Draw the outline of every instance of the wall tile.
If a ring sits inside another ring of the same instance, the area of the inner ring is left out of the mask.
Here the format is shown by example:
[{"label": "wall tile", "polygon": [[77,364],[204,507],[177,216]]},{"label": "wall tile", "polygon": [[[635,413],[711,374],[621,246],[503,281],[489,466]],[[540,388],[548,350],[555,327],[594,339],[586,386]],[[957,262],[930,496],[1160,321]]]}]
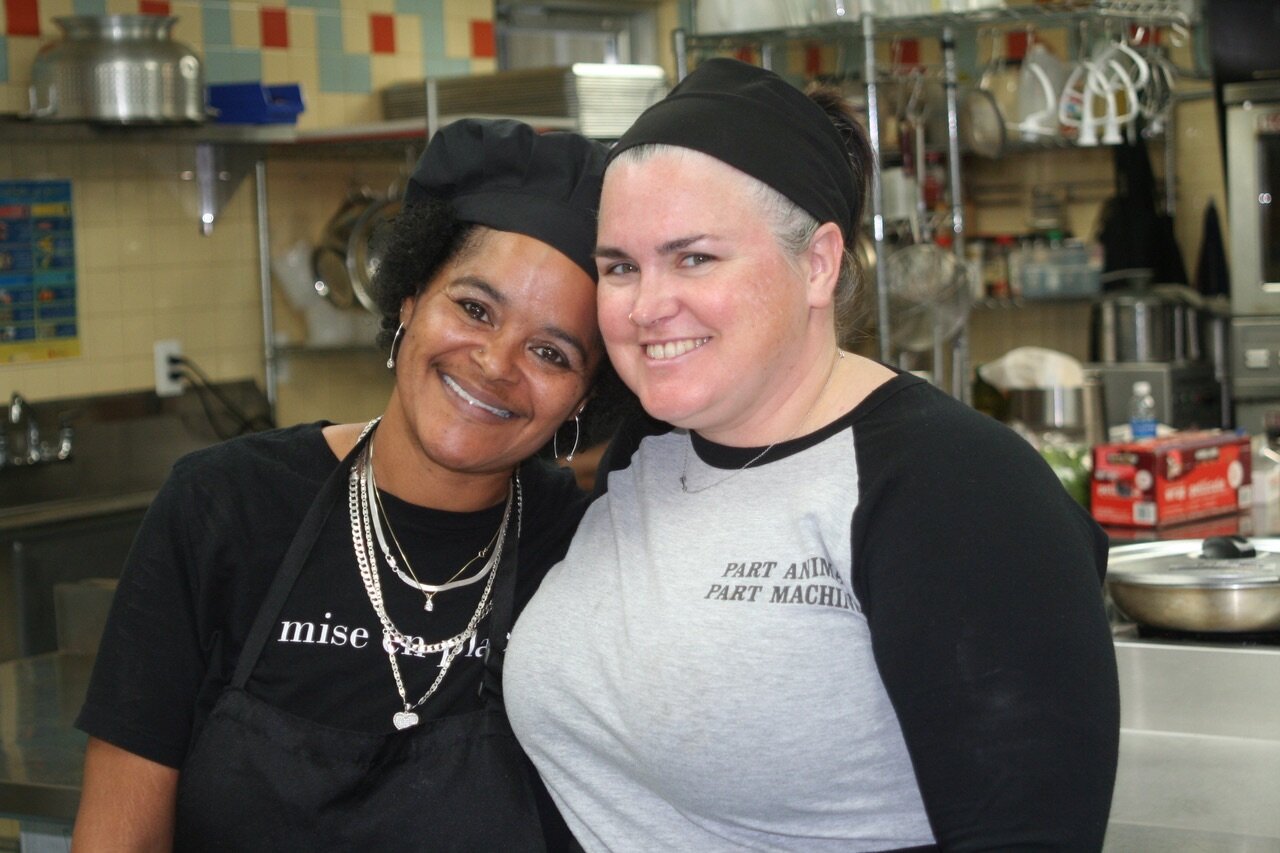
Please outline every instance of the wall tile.
[{"label": "wall tile", "polygon": [[446,16],[443,23],[444,39],[444,55],[448,58],[469,58],[471,54],[471,23],[469,18]]},{"label": "wall tile", "polygon": [[106,15],[106,4],[105,0],[74,0],[73,5],[74,13],[78,15]]},{"label": "wall tile", "polygon": [[93,386],[90,392],[103,394],[114,393],[127,388],[123,359],[117,360],[102,360],[97,363],[93,371]]},{"label": "wall tile", "polygon": [[445,38],[445,18],[443,2],[426,7],[420,15],[420,30],[422,38],[422,48],[428,58],[444,59],[446,55]]},{"label": "wall tile", "polygon": [[61,30],[54,22],[55,18],[71,16],[77,13],[74,7],[73,0],[40,0],[41,32],[42,40],[51,40],[61,37]]},{"label": "wall tile", "polygon": [[370,69],[371,75],[371,90],[377,92],[392,84],[402,82],[406,79],[400,74],[400,61],[398,57],[393,55],[371,57]]},{"label": "wall tile", "polygon": [[[121,271],[130,273],[139,268],[145,268],[150,257],[149,250],[149,238],[145,223],[134,223],[122,228],[122,239],[119,245]],[[128,287],[129,280],[126,276],[123,286]]]},{"label": "wall tile", "polygon": [[205,75],[208,83],[238,82],[258,81],[262,79],[261,55],[258,51],[240,48],[211,47],[206,50],[205,59]]},{"label": "wall tile", "polygon": [[371,44],[370,15],[366,12],[358,12],[344,11],[340,18],[342,33],[342,52],[354,55],[366,55],[370,53]]},{"label": "wall tile", "polygon": [[118,228],[113,225],[87,226],[77,213],[76,238],[76,245],[75,249],[80,272],[101,274],[107,272],[118,272],[121,264]]},{"label": "wall tile", "polygon": [[270,7],[261,9],[260,14],[260,26],[262,37],[262,44],[264,48],[289,48],[288,19],[287,10],[282,7]]},{"label": "wall tile", "polygon": [[291,51],[313,51],[317,50],[316,14],[313,10],[299,9],[292,5],[286,10],[290,41]]},{"label": "wall tile", "polygon": [[420,16],[398,14],[394,17],[397,49],[397,53],[403,55],[421,54],[423,50],[423,42]]},{"label": "wall tile", "polygon": [[[122,286],[121,281],[122,276],[118,268],[87,272],[78,284],[81,298],[87,299],[89,319],[87,326],[95,325],[92,321],[95,317],[111,318],[118,322],[124,316],[121,301]],[[117,342],[122,349],[124,345],[122,336]],[[119,354],[113,349],[107,355]],[[118,326],[110,326],[118,334]]]},{"label": "wall tile", "polygon": [[323,53],[339,53],[343,51],[342,15],[319,10],[315,15],[316,49]]},{"label": "wall tile", "polygon": [[40,32],[40,13],[38,0],[4,0],[6,34],[13,36],[38,36]]},{"label": "wall tile", "polygon": [[315,126],[315,112],[321,99],[320,92],[317,55],[310,51],[291,50],[286,54],[287,64],[287,72],[286,81],[299,83],[302,88],[302,93],[305,109],[299,118],[299,127]]},{"label": "wall tile", "polygon": [[[126,388],[138,389],[153,388],[155,384],[154,377],[154,355],[152,354],[148,357],[133,356],[124,360],[122,366],[122,380]],[[152,340],[158,339],[153,336],[147,339]]]},{"label": "wall tile", "polygon": [[230,47],[233,43],[232,17],[230,6],[225,4],[212,2],[201,5],[201,24],[204,41],[203,47],[206,53],[210,49],[220,47]]},{"label": "wall tile", "polygon": [[470,56],[484,58],[496,58],[496,46],[493,21],[488,19],[470,19],[470,39],[471,45]]},{"label": "wall tile", "polygon": [[[290,61],[286,51],[264,50],[261,59],[262,79],[265,84],[271,85],[296,82],[290,74]],[[304,107],[306,93],[304,90]]]},{"label": "wall tile", "polygon": [[230,12],[231,46],[247,50],[256,50],[262,46],[260,11],[258,7],[248,5],[244,3],[236,3],[231,6]]},{"label": "wall tile", "polygon": [[172,14],[179,19],[172,32],[174,39],[195,49],[202,54],[205,41],[203,26],[203,18],[198,0],[184,0],[171,4]]},{"label": "wall tile", "polygon": [[318,74],[319,92],[325,93],[343,92],[344,80],[344,69],[340,54],[336,55],[326,51],[318,64]]},{"label": "wall tile", "polygon": [[393,54],[397,53],[396,22],[395,16],[382,14],[371,14],[369,18],[370,38],[370,51],[374,54]]},{"label": "wall tile", "polygon": [[26,36],[12,36],[6,39],[6,49],[8,56],[8,65],[10,81],[19,85],[25,96],[31,77],[30,73],[33,62],[42,43],[41,38]]},{"label": "wall tile", "polygon": [[493,0],[444,0],[444,12],[446,17],[456,17],[470,20],[479,18],[492,19],[494,15]]}]

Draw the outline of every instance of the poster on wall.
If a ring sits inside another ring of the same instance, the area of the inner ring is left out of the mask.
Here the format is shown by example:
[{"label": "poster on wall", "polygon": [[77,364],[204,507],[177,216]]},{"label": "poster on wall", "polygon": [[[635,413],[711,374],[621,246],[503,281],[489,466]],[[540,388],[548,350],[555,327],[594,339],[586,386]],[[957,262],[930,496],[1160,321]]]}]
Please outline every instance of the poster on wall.
[{"label": "poster on wall", "polygon": [[0,364],[80,356],[71,182],[67,180],[0,181]]}]

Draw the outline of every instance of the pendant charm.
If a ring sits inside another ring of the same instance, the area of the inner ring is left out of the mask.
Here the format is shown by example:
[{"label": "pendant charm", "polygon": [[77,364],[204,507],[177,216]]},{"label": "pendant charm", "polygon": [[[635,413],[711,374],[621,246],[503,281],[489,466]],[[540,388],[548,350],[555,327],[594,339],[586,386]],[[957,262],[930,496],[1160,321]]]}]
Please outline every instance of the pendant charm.
[{"label": "pendant charm", "polygon": [[411,711],[402,711],[396,713],[393,718],[393,722],[397,730],[402,730],[416,725],[420,722],[418,714]]},{"label": "pendant charm", "polygon": [[434,608],[432,597],[426,597],[425,601],[424,610],[427,612],[432,612]]}]

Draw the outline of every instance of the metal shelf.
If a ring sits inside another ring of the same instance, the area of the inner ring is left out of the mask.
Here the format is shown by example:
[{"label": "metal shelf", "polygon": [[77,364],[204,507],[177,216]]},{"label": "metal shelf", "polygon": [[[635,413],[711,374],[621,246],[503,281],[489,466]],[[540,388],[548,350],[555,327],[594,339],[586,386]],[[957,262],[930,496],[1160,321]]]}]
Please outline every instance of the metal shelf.
[{"label": "metal shelf", "polygon": [[293,140],[298,135],[293,125],[149,124],[111,124],[81,121],[42,121],[9,116],[0,118],[0,140],[12,143],[96,143],[107,142],[180,143],[254,146]]},{"label": "metal shelf", "polygon": [[913,35],[941,37],[948,28],[957,29],[999,26],[1065,26],[1085,21],[1112,19],[1145,23],[1156,26],[1191,25],[1191,18],[1171,0],[1097,0],[1091,2],[1055,2],[907,16],[867,14],[860,18],[798,27],[718,33],[686,33],[684,37],[688,48],[713,49],[730,49],[752,43],[786,41],[839,41],[862,35],[865,20],[873,19],[877,35],[900,37]]},{"label": "metal shelf", "polygon": [[[428,137],[428,128],[424,118],[408,118],[335,128],[297,132],[291,138],[272,143],[268,155],[274,159],[356,159],[402,155],[407,151],[420,152]],[[464,115],[446,115],[439,117],[440,127],[464,118],[491,119],[502,118],[518,120],[540,130],[576,130],[577,124],[573,118],[552,116],[494,115],[470,113]]]},{"label": "metal shelf", "polygon": [[[868,13],[851,19],[809,26],[726,33],[694,33],[677,29],[672,35],[678,78],[688,74],[688,53],[736,49],[746,46],[758,47],[762,65],[771,67],[777,45],[789,43],[814,41],[861,45],[863,56],[862,82],[865,87],[869,138],[877,164],[881,161],[878,109],[879,72],[875,40],[915,36],[936,38],[942,45],[942,77],[947,109],[948,140],[947,145],[953,252],[964,258],[965,218],[962,194],[958,120],[956,36],[983,27],[1015,26],[1060,27],[1098,20],[1124,21],[1154,27],[1189,27],[1192,21],[1177,0],[1061,0],[1054,2],[915,16],[878,16]],[[950,366],[952,393],[966,402],[969,396],[967,331],[963,328],[951,345]],[[876,264],[876,313],[880,358],[888,362],[890,321],[885,264]],[[881,177],[878,166],[870,175],[871,224],[877,257],[885,257],[885,226]],[[941,372],[941,355],[935,351],[935,373]]]}]

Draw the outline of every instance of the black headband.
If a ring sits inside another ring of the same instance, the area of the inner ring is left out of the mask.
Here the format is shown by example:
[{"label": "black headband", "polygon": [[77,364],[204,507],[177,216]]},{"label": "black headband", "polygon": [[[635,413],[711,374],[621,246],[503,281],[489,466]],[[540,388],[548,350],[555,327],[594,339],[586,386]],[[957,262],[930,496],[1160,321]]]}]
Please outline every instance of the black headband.
[{"label": "black headband", "polygon": [[533,237],[560,251],[596,280],[597,270],[594,255],[596,221],[605,155],[604,147],[575,133],[556,132],[540,134],[527,125],[513,120],[464,119],[448,124],[431,138],[405,190],[404,204],[411,207],[429,195],[448,201],[460,220]]},{"label": "black headband", "polygon": [[648,108],[622,136],[609,153],[609,163],[626,149],[649,144],[664,144],[692,149],[713,157],[767,184],[821,222],[836,222],[848,242],[856,230],[855,213],[860,207],[850,157],[840,134],[822,107],[774,73],[736,60],[717,57],[703,62],[661,101]]}]

